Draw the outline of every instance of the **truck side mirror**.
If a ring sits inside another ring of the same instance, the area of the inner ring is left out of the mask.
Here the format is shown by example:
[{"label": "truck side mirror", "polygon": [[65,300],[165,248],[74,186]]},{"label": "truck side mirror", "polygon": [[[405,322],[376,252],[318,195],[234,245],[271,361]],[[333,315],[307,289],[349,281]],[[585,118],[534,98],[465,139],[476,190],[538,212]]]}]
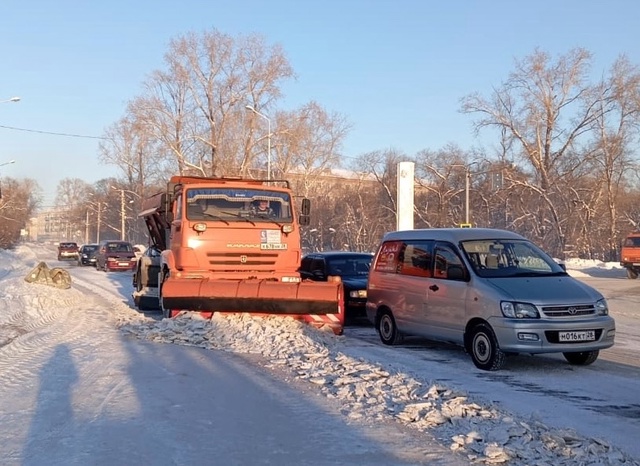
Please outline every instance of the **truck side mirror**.
[{"label": "truck side mirror", "polygon": [[309,216],[310,214],[311,204],[309,199],[307,198],[303,198],[302,201],[301,207],[301,211],[302,215]]},{"label": "truck side mirror", "polygon": [[311,204],[309,198],[303,198],[301,205],[301,214],[298,219],[299,225],[304,226],[308,226],[310,223],[310,212]]}]

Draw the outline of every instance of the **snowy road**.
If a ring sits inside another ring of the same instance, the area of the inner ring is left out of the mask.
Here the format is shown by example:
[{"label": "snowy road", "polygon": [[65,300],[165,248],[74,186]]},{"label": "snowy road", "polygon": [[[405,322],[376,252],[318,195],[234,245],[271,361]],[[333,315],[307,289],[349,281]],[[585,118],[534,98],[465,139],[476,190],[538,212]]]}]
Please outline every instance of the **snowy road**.
[{"label": "snowy road", "polygon": [[[416,464],[461,465],[463,461],[440,444],[394,422],[376,425],[350,420],[340,413],[339,406],[297,381],[276,377],[260,365],[260,358],[186,346],[154,344],[128,338],[116,329],[115,320],[129,315],[130,274],[107,274],[46,258],[51,267],[65,267],[73,275],[73,289],[62,291],[40,285],[23,284],[23,275],[6,271],[4,285],[6,309],[14,314],[9,322],[0,321],[1,331],[16,333],[0,345],[0,460],[1,465],[96,465],[100,464],[191,465],[213,464],[236,465],[330,465],[403,465]],[[31,296],[21,291],[30,287],[42,293]]]},{"label": "snowy road", "polygon": [[[301,361],[278,362],[265,346],[260,354],[239,351],[230,345],[222,352],[191,346],[158,344],[131,338],[116,328],[116,323],[141,318],[132,308],[130,274],[100,272],[55,261],[44,248],[27,257],[30,266],[45,258],[50,266],[66,267],[75,279],[72,291],[24,284],[22,269],[0,269],[3,298],[0,308],[0,452],[4,464],[268,464],[470,464],[469,451],[450,451],[456,425],[417,430],[388,416],[366,416],[371,412],[327,385],[328,378],[320,363],[314,368],[287,370]],[[617,344],[590,367],[570,367],[561,356],[511,357],[502,372],[479,372],[460,348],[415,339],[393,348],[382,345],[371,327],[351,327],[335,341],[337,360],[344,356],[427,381],[467,393],[470,401],[509,412],[518,417],[560,429],[572,428],[582,436],[600,439],[627,454],[627,463],[616,452],[599,455],[602,464],[640,464],[640,409],[640,284],[629,280],[584,277],[606,295],[617,323]],[[148,312],[145,327],[166,340],[176,336],[170,332],[158,333],[160,315]],[[521,449],[535,451],[537,444],[526,435],[518,440]],[[475,430],[488,438],[499,429],[471,423]],[[576,449],[592,450],[596,444],[575,440]],[[556,460],[554,464],[580,464],[579,457]],[[469,428],[460,423],[457,433],[469,436]],[[373,384],[363,388],[356,380],[354,388],[371,392]],[[524,460],[512,464],[533,464]]]}]

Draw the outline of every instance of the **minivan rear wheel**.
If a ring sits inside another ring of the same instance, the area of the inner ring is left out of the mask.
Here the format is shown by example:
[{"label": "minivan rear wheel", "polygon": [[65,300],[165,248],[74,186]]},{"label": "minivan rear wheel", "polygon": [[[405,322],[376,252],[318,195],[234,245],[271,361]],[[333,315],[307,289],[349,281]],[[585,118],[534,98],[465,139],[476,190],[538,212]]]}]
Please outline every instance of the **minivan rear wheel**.
[{"label": "minivan rear wheel", "polygon": [[399,344],[402,340],[402,336],[398,329],[391,311],[387,310],[381,311],[381,313],[377,323],[377,328],[381,341],[386,345],[394,345]]},{"label": "minivan rear wheel", "polygon": [[575,352],[564,352],[563,354],[566,360],[572,365],[589,365],[596,361],[599,355],[599,350],[593,350],[595,351]]},{"label": "minivan rear wheel", "polygon": [[497,340],[493,331],[489,325],[483,323],[475,326],[472,330],[468,350],[475,366],[480,369],[490,371],[494,371],[498,370],[504,365],[506,357],[505,353],[500,350]]}]

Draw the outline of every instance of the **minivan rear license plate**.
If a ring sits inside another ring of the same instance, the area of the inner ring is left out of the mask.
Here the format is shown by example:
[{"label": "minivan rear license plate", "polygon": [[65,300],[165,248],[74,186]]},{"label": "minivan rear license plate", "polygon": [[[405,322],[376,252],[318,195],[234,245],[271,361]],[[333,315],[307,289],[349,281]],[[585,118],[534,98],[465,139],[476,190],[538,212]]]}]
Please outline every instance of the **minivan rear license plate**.
[{"label": "minivan rear license plate", "polygon": [[591,331],[577,331],[563,332],[559,332],[559,341],[562,342],[588,341],[595,341],[595,333],[592,329]]}]

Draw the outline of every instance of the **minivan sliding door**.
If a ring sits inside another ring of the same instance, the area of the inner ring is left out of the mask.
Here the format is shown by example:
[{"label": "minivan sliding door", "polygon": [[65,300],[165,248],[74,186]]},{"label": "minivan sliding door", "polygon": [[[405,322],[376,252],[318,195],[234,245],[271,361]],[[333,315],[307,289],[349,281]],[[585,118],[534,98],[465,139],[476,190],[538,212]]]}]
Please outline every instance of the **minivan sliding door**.
[{"label": "minivan sliding door", "polygon": [[465,302],[468,290],[467,282],[461,276],[460,271],[464,271],[465,277],[467,273],[463,262],[452,244],[437,242],[434,251],[433,276],[431,283],[427,290],[428,295],[427,300],[426,318],[432,327],[431,331],[437,333],[437,338],[461,344],[466,322]]}]

